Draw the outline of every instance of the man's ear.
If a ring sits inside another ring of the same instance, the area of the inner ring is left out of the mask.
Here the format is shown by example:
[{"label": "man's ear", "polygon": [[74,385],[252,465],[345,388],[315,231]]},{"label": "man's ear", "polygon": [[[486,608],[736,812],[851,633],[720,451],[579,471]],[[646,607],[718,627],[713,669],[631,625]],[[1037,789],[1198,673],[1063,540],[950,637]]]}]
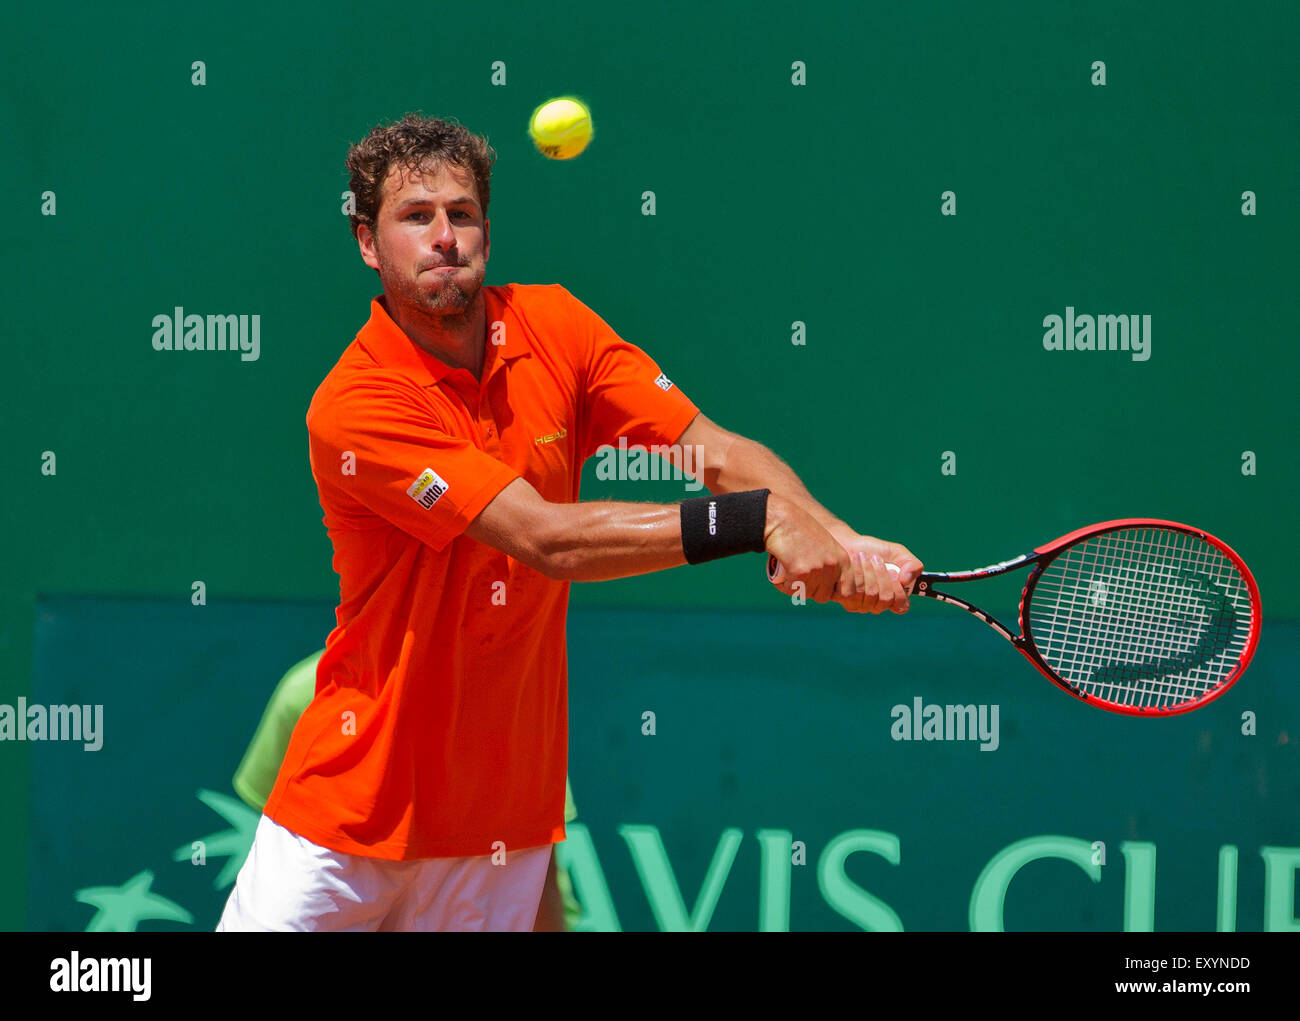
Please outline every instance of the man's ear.
[{"label": "man's ear", "polygon": [[376,236],[366,224],[359,224],[357,231],[357,237],[360,253],[364,263],[371,268],[379,270],[379,263],[376,245]]},{"label": "man's ear", "polygon": [[490,236],[489,232],[490,222],[485,216],[484,225],[484,257],[485,263],[488,259],[490,254]]}]

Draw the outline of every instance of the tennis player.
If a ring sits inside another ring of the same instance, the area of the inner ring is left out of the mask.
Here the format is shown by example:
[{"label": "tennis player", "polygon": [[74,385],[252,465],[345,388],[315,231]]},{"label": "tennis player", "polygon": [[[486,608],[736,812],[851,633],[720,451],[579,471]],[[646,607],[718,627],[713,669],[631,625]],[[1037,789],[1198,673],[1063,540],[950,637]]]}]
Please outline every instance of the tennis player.
[{"label": "tennis player", "polygon": [[[570,582],[620,578],[765,549],[786,567],[781,588],[858,612],[907,611],[906,587],[923,567],[904,547],[859,534],[820,505],[776,454],[706,418],[647,354],[621,337],[560,284],[484,286],[489,250],[490,145],[457,123],[410,116],[374,130],[347,154],[356,209],[350,220],[364,263],[378,272],[383,293],[371,301],[369,318],[317,390],[307,413],[310,460],[341,585],[337,619],[317,668],[316,694],[296,728],[218,930],[531,930],[554,844],[564,838],[567,713],[565,622]],[[698,476],[713,494],[670,505],[578,501],[582,464],[603,446],[667,446],[673,463]],[[571,230],[571,211],[556,213],[554,231]]]}]

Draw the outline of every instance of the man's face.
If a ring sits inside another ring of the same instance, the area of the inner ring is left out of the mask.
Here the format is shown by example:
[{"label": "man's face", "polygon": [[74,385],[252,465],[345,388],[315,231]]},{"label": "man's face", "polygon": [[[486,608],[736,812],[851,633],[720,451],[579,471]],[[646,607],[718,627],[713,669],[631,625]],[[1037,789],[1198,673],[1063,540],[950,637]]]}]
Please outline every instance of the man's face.
[{"label": "man's face", "polygon": [[472,174],[458,166],[434,166],[422,175],[394,167],[384,182],[375,233],[362,224],[357,234],[364,262],[379,271],[383,288],[389,300],[413,311],[440,316],[464,313],[470,311],[484,282],[489,249],[488,222],[482,215]]}]

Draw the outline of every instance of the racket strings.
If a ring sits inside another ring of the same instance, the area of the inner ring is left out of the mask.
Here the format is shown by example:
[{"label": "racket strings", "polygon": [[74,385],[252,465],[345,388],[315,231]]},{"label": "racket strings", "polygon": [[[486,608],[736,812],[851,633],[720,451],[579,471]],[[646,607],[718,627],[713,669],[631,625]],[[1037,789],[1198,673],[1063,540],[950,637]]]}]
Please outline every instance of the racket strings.
[{"label": "racket strings", "polygon": [[1034,643],[1046,664],[1066,682],[1097,698],[1127,707],[1168,708],[1196,700],[1229,680],[1240,661],[1251,632],[1252,610],[1248,586],[1230,558],[1215,546],[1190,533],[1155,527],[1121,528],[1088,537],[1062,551],[1043,571],[1031,595],[1026,622]]}]

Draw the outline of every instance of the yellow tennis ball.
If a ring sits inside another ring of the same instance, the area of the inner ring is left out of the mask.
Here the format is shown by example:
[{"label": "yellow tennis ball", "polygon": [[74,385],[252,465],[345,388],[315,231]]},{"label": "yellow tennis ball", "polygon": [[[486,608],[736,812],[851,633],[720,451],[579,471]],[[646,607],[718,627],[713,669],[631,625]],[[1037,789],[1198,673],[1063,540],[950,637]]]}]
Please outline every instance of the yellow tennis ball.
[{"label": "yellow tennis ball", "polygon": [[561,160],[576,157],[586,148],[593,136],[593,127],[590,113],[585,104],[575,98],[565,97],[550,100],[542,104],[533,112],[528,132],[539,151],[548,158]]}]

